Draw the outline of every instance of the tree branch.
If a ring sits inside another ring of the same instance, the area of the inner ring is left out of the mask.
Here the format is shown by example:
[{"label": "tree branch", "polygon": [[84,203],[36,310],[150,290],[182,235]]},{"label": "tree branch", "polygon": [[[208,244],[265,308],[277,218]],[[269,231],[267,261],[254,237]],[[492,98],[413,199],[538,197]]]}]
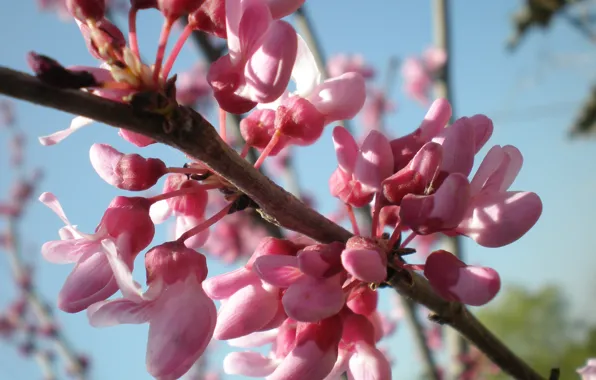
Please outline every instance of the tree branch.
[{"label": "tree branch", "polygon": [[[287,228],[309,236],[321,242],[345,241],[353,235],[306,206],[300,201],[257,171],[221,140],[215,129],[200,115],[187,108],[181,108],[178,123],[170,133],[164,132],[165,120],[161,115],[136,111],[128,105],[114,102],[80,91],[59,89],[46,84],[32,76],[0,66],[0,93],[37,104],[88,117],[110,125],[143,134],[177,149],[209,165],[212,169],[254,200],[272,220]],[[392,274],[387,282],[401,294],[415,302],[422,304],[436,313],[435,320],[448,324],[458,330],[506,372],[518,379],[545,380],[493,336],[462,304],[446,301],[436,294],[425,279],[414,273],[403,270]]]}]

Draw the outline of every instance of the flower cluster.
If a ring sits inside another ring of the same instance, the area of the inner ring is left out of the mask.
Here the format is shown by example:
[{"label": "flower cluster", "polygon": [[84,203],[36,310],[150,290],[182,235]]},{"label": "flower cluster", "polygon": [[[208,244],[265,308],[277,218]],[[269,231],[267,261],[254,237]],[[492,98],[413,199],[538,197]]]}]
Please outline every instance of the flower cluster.
[{"label": "flower cluster", "polygon": [[[109,204],[94,233],[85,233],[70,223],[53,193],[45,193],[39,198],[64,221],[59,240],[45,243],[41,252],[48,261],[75,264],[58,297],[59,308],[72,313],[86,310],[92,326],[105,326],[127,323],[150,323],[146,365],[151,375],[160,379],[177,379],[189,370],[213,338],[244,348],[273,343],[268,357],[252,352],[231,353],[224,362],[225,372],[274,379],[334,379],[347,372],[352,379],[391,379],[390,362],[376,343],[391,330],[377,308],[377,290],[395,270],[421,270],[437,293],[446,299],[479,306],[490,301],[500,289],[500,279],[494,269],[467,265],[445,250],[431,252],[424,264],[408,264],[403,257],[414,250],[407,245],[435,234],[466,235],[484,247],[500,247],[521,238],[537,221],[543,208],[539,197],[533,193],[508,190],[523,165],[520,151],[512,146],[493,146],[470,179],[475,157],[494,131],[492,121],[482,114],[461,118],[446,128],[452,113],[448,101],[435,100],[418,130],[393,140],[374,128],[360,144],[343,126],[333,129],[333,142],[339,165],[329,180],[330,193],[345,204],[355,235],[347,241],[319,244],[297,236],[285,238],[267,237],[260,231],[238,234],[244,209],[260,207],[203,163],[195,160],[181,167],[170,167],[160,159],[120,152],[106,144],[94,144],[90,151],[91,164],[101,178],[121,190],[146,191],[166,176],[162,193],[153,197],[118,196]],[[65,68],[50,58],[31,53],[30,64],[41,79],[57,85],[85,89],[93,94],[169,116],[178,108],[178,102],[194,103],[205,85],[177,87],[176,76],[169,76],[174,61],[193,29],[227,39],[228,52],[209,67],[206,79],[220,108],[222,140],[226,141],[225,113],[249,113],[239,126],[245,143],[239,155],[245,158],[250,147],[261,151],[254,168],[291,145],[306,146],[318,140],[329,123],[352,118],[362,109],[366,98],[365,77],[373,74],[356,62],[337,63],[337,75],[323,81],[310,48],[290,24],[281,19],[302,6],[302,0],[130,0],[128,46],[123,33],[105,18],[104,0],[70,0],[65,3],[78,24],[91,53],[101,61],[101,67]],[[141,62],[136,36],[136,14],[147,8],[156,8],[165,16],[154,65]],[[144,255],[147,290],[132,278],[136,257],[153,243],[156,224],[175,218],[175,239],[150,247]],[[248,252],[253,255],[242,268],[209,279],[206,257],[198,251],[206,249],[230,261]],[[352,209],[373,204],[371,231],[359,231]],[[189,22],[164,63],[165,50],[172,26],[182,16]],[[41,139],[43,144],[55,144],[90,120],[78,119],[67,129]],[[120,136],[140,148],[155,142],[151,139],[121,129]],[[182,101],[175,93],[185,87],[190,100]],[[219,210],[205,217],[210,204]],[[289,81],[295,82],[295,92],[288,91]],[[120,290],[122,298],[108,299]],[[222,302],[218,313],[213,300]]]}]

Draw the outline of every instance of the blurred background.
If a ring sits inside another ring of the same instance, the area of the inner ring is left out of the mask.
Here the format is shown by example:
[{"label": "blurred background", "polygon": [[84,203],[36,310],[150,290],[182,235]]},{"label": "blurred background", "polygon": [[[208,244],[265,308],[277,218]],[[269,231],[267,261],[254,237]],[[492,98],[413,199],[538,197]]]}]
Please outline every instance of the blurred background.
[{"label": "blurred background", "polygon": [[[496,268],[504,286],[495,301],[473,311],[520,356],[544,373],[554,367],[561,367],[562,379],[576,379],[575,370],[596,354],[596,280],[595,183],[596,153],[592,132],[596,127],[596,1],[506,0],[489,2],[453,1],[447,2],[449,30],[448,75],[455,117],[485,114],[494,121],[494,134],[479,158],[494,144],[518,146],[524,156],[524,166],[511,189],[537,192],[543,200],[544,212],[535,227],[516,243],[497,249],[482,248],[469,239],[462,240],[466,262]],[[46,305],[70,349],[88,369],[87,379],[151,379],[144,368],[148,325],[130,325],[101,329],[90,327],[85,313],[68,314],[55,309],[57,295],[72,266],[47,264],[39,254],[42,243],[57,239],[62,222],[36,199],[42,191],[51,191],[60,199],[69,219],[84,231],[93,231],[112,198],[122,193],[99,178],[90,165],[88,149],[94,143],[108,143],[124,153],[138,152],[112,129],[93,123],[56,146],[42,147],[36,138],[67,127],[73,116],[23,102],[0,98],[5,127],[0,130],[0,209],[10,203],[15,184],[31,184],[31,197],[21,215],[10,223],[4,217],[0,222],[3,249],[10,251],[9,229],[13,229],[22,262],[30,271],[31,285]],[[410,132],[418,126],[428,107],[405,90],[404,64],[409,59],[421,60],[426,49],[437,46],[434,1],[307,1],[304,10],[326,60],[340,55],[358,55],[375,73],[368,81],[371,103],[375,94],[383,94],[382,127],[393,138]],[[2,1],[0,15],[0,65],[29,72],[25,58],[29,50],[48,55],[66,65],[98,65],[89,53],[74,21],[48,0]],[[16,285],[8,253],[0,267],[0,372],[0,379],[69,378],[68,368],[50,334],[32,320],[16,327],[8,321],[22,308],[22,290]],[[340,203],[329,194],[327,181],[337,164],[330,135],[332,128],[327,128],[323,137],[311,147],[292,149],[293,171],[302,195],[309,197],[320,212],[329,215],[338,211]],[[426,378],[409,326],[401,315],[390,289],[383,289],[379,308],[396,322],[396,331],[382,342],[393,361],[395,378],[412,379]],[[157,10],[141,12],[137,29],[142,56],[153,59],[163,19]],[[208,372],[218,373],[220,379],[241,379],[221,372],[224,355],[237,349],[217,341],[187,379],[204,379]],[[200,61],[207,67],[209,57],[191,41],[187,42],[172,72],[193,72]],[[450,357],[441,331],[425,321],[426,311],[418,311],[438,363],[445,366]],[[171,148],[153,145],[143,149],[143,156],[159,157],[171,166],[185,164],[185,157]],[[114,2],[110,17],[123,31],[127,31],[127,11]],[[506,378],[478,355],[474,365],[483,366],[482,378]],[[209,259],[210,276],[229,271],[238,265]],[[200,102],[200,110],[215,123],[216,110],[208,94]],[[358,135],[365,134],[371,123],[361,114],[350,123]],[[167,240],[168,228],[163,226],[156,235],[156,241]],[[136,265],[135,278],[144,284],[143,265]],[[24,162],[20,165],[13,164],[20,145]],[[7,109],[14,113],[14,123],[7,119]],[[149,193],[158,194],[162,181]],[[283,176],[274,178],[288,187]],[[298,18],[290,16],[287,21],[295,24]],[[208,40],[215,47],[220,41]]]}]

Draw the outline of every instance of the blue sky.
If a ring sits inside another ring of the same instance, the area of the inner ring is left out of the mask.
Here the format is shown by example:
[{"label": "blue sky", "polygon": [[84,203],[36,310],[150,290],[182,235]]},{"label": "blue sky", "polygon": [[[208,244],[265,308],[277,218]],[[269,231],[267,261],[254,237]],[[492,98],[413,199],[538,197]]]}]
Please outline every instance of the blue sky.
[{"label": "blue sky", "polygon": [[[497,268],[504,285],[518,283],[533,288],[552,282],[565,288],[575,315],[590,315],[594,310],[591,294],[596,285],[593,274],[596,239],[593,220],[596,210],[593,195],[596,190],[594,140],[568,140],[567,130],[596,75],[592,68],[596,62],[595,47],[562,20],[556,20],[548,33],[533,31],[513,55],[503,48],[511,30],[510,15],[522,2],[514,0],[488,2],[452,2],[452,71],[455,110],[459,117],[482,113],[494,118],[495,132],[481,155],[492,145],[515,144],[525,156],[524,166],[512,189],[536,191],[544,202],[543,215],[533,230],[516,243],[497,249],[483,248],[466,239],[464,246],[468,261]],[[38,189],[53,192],[59,197],[69,218],[84,230],[93,230],[110,200],[120,192],[102,181],[92,169],[88,159],[88,149],[94,142],[108,143],[125,152],[137,152],[132,146],[118,138],[114,129],[98,125],[84,129],[57,146],[41,147],[34,138],[68,126],[71,115],[18,102],[17,109],[19,124],[30,136],[27,155],[30,165],[42,167],[47,172]],[[370,0],[364,3],[338,0],[306,2],[327,56],[337,53],[360,53],[383,74],[389,58],[418,54],[433,41],[430,2]],[[55,15],[37,13],[35,1],[11,1],[0,13],[0,65],[27,71],[24,55],[31,50],[52,56],[66,65],[94,65],[75,24],[61,22]],[[95,329],[89,326],[85,314],[72,315],[56,312],[57,317],[76,347],[93,356],[93,379],[149,379],[144,364],[147,326],[121,326],[105,329]],[[47,264],[39,257],[38,248],[43,242],[56,239],[62,222],[42,205],[34,202],[29,209],[21,226],[26,245],[32,247],[29,257],[37,264],[37,285],[47,299],[54,300],[71,267]],[[297,150],[297,163],[302,187],[315,194],[323,212],[332,211],[336,204],[328,193],[327,179],[336,166],[329,129],[317,144]],[[388,130],[395,136],[407,133],[418,125],[426,110],[404,97],[399,82],[392,96],[399,110],[387,119]],[[41,378],[34,362],[20,358],[11,347],[0,343],[0,379]],[[388,343],[394,350],[397,374],[409,379],[419,369],[410,363],[416,359],[405,325]],[[141,51],[145,57],[154,57],[160,24],[158,12],[142,12],[139,28]],[[158,156],[171,165],[183,164],[183,156],[166,147],[148,147],[142,153],[147,156]],[[5,302],[13,295],[7,266],[1,265],[0,304]],[[173,71],[187,70],[197,60],[197,52],[187,45]],[[10,180],[4,154],[0,166],[0,190],[4,193]],[[209,362],[219,370],[226,347],[221,343]],[[229,269],[210,261],[210,276]],[[166,233],[161,229],[156,239],[163,241]],[[144,281],[142,269],[137,271],[139,281]],[[124,25],[124,18],[118,18],[119,25]]]}]

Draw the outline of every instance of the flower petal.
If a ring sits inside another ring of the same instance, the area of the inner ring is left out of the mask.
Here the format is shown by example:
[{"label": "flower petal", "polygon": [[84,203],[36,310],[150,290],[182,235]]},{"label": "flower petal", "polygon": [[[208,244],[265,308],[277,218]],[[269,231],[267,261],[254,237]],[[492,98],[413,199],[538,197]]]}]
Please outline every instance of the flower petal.
[{"label": "flower petal", "polygon": [[277,366],[274,360],[266,357],[259,353],[253,352],[232,352],[224,357],[223,369],[226,374],[235,375],[240,375],[252,377],[264,377],[269,375],[274,371]]},{"label": "flower petal", "polygon": [[359,147],[354,138],[344,127],[338,126],[333,129],[332,137],[335,151],[337,158],[339,167],[346,173],[351,174],[354,170],[359,151]]},{"label": "flower petal", "polygon": [[92,123],[94,120],[86,117],[80,116],[76,116],[72,121],[68,129],[58,131],[50,135],[44,136],[38,138],[41,144],[45,146],[49,146],[57,144],[66,138],[79,129]]},{"label": "flower petal", "polygon": [[92,241],[85,238],[78,239],[74,239],[53,241],[47,242],[42,246],[41,251],[42,255],[47,261],[58,264],[73,263],[78,261],[84,255],[100,251],[101,250],[101,246],[98,241]]},{"label": "flower petal", "polygon": [[[300,35],[298,35],[298,40],[296,61],[292,70],[291,76],[296,85],[296,89],[295,94],[302,97],[307,97],[321,82],[322,76],[314,56],[311,51],[308,45]],[[280,0],[276,0],[277,2],[281,2]]]},{"label": "flower petal", "polygon": [[308,276],[305,276],[293,284],[287,289],[282,298],[282,302],[288,316],[293,319],[304,322],[316,322],[322,319],[330,317],[338,313],[345,304],[345,296],[339,283],[337,277],[326,279],[315,279]]},{"label": "flower petal", "polygon": [[177,379],[186,373],[194,363],[203,353],[212,337],[217,317],[215,303],[205,294],[195,275],[190,275],[185,282],[178,282],[170,285],[160,297],[159,302],[151,316],[146,360],[148,371],[153,377],[166,380]]},{"label": "flower petal", "polygon": [[381,253],[375,250],[361,249],[345,249],[341,255],[342,263],[345,269],[356,278],[361,281],[373,283],[381,283],[387,278],[387,268],[381,257]]},{"label": "flower petal", "polygon": [[381,187],[381,182],[391,175],[393,171],[393,155],[389,141],[383,134],[373,129],[367,136],[363,142],[360,149],[360,153],[356,161],[354,172],[354,176],[364,187],[365,190],[379,192]]},{"label": "flower petal", "polygon": [[119,299],[115,300],[98,302],[92,305],[87,309],[87,314],[90,324],[95,327],[106,327],[121,324],[139,324],[148,322],[151,316],[155,304],[151,302],[136,303],[127,299]]},{"label": "flower petal", "polygon": [[298,260],[296,256],[276,255],[265,255],[257,258],[253,265],[253,269],[262,280],[276,287],[283,288],[287,288],[303,276],[302,272],[298,268]]},{"label": "flower petal", "polygon": [[308,98],[311,102],[321,113],[325,115],[325,124],[340,120],[346,120],[351,119],[360,111],[364,104],[366,97],[365,80],[359,73],[349,72],[338,77],[327,80],[315,88],[313,92]]}]

